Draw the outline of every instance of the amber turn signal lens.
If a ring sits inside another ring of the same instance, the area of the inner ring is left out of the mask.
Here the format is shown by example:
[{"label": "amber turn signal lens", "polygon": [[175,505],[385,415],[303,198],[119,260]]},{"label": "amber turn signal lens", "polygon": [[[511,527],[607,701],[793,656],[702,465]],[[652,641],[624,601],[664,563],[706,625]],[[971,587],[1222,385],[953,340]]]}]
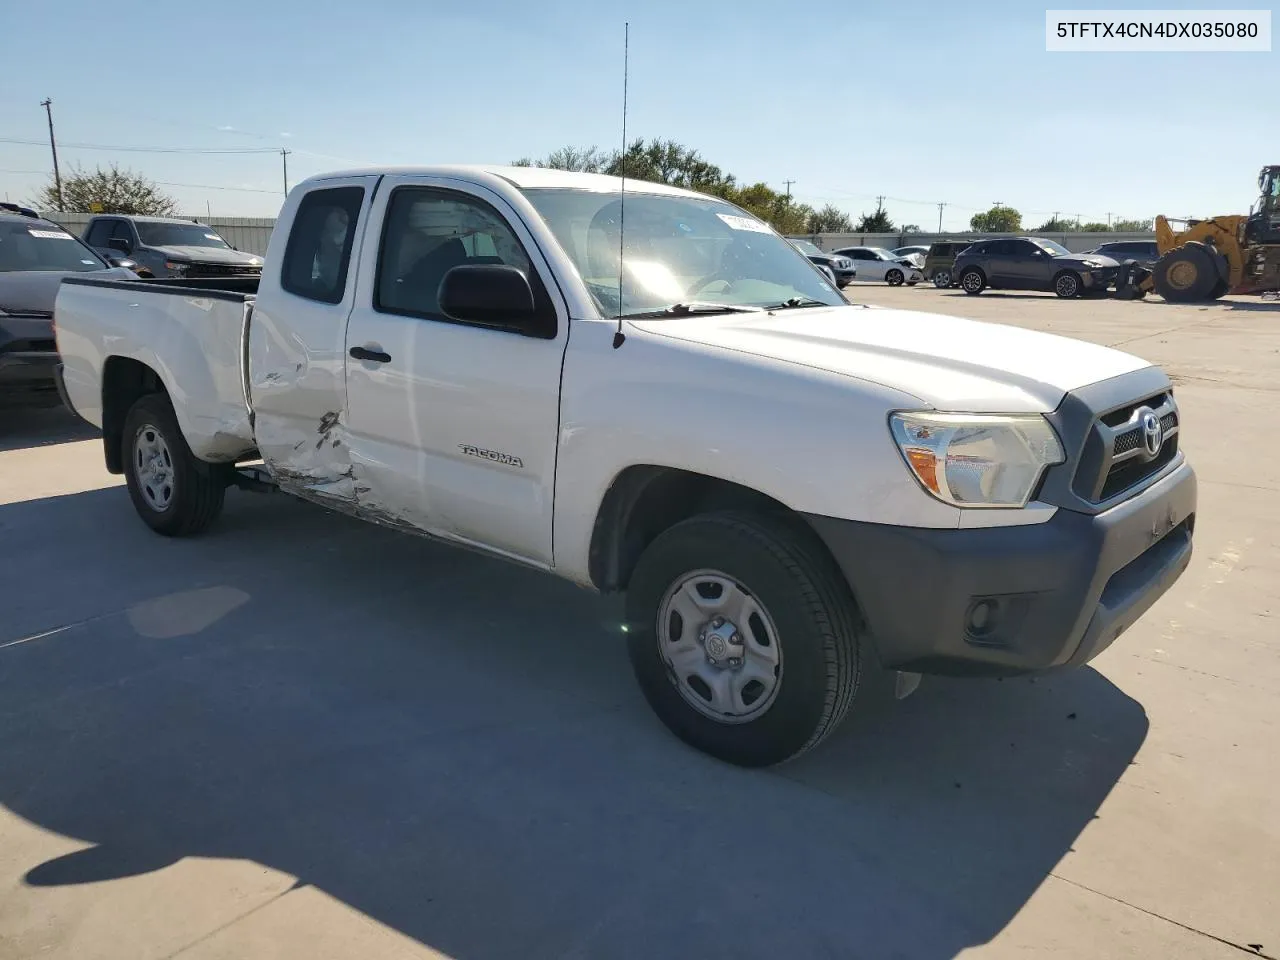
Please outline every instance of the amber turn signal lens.
[{"label": "amber turn signal lens", "polygon": [[939,493],[939,486],[937,478],[937,459],[931,451],[920,448],[907,448],[905,452],[909,463],[922,484],[935,493]]}]

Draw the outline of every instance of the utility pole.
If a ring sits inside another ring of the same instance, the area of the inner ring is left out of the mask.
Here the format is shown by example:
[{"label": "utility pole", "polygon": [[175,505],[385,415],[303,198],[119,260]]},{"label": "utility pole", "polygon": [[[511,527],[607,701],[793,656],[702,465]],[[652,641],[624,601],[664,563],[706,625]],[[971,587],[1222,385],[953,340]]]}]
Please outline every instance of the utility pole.
[{"label": "utility pole", "polygon": [[61,179],[56,149],[56,142],[51,111],[51,99],[47,98],[39,104],[46,109],[54,170],[57,199],[59,211],[63,210],[63,199]]},{"label": "utility pole", "polygon": [[789,203],[791,199],[791,187],[797,181],[788,179],[784,181],[786,188],[786,198]]},{"label": "utility pole", "polygon": [[1108,229],[1112,228],[1111,227],[1112,217],[1113,215],[1111,211],[1106,214],[1107,218]]},{"label": "utility pole", "polygon": [[942,228],[943,210],[947,204],[944,202],[937,203],[939,216],[938,221],[938,233],[942,233]]},{"label": "utility pole", "polygon": [[287,158],[291,151],[285,148],[281,148],[283,182],[284,190],[284,194],[286,198],[289,190],[288,174],[287,167]]}]

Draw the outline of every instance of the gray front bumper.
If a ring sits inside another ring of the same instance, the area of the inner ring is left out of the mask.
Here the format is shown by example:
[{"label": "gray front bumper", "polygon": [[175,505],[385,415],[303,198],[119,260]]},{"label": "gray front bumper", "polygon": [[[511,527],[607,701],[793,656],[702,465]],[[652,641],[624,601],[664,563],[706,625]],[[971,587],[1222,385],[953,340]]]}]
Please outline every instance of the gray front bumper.
[{"label": "gray front bumper", "polygon": [[1007,675],[1081,664],[1096,656],[1128,628],[1177,580],[1190,561],[1197,500],[1197,476],[1184,458],[1176,468],[1138,494],[1113,508],[1091,515],[1062,508],[1047,522],[1035,525],[978,529],[922,529],[808,516],[846,576],[885,667],[928,673]]}]

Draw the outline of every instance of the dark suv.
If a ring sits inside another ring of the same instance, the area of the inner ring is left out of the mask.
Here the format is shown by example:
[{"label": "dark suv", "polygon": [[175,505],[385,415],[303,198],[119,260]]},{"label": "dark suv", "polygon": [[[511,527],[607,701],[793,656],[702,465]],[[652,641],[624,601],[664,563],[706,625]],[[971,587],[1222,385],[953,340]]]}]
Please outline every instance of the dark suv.
[{"label": "dark suv", "polygon": [[926,255],[922,271],[926,279],[932,281],[937,288],[944,288],[955,285],[954,276],[952,269],[956,256],[975,241],[969,239],[954,241],[941,241],[931,244]]},{"label": "dark suv", "polygon": [[1119,264],[1116,260],[1097,254],[1074,254],[1058,243],[1042,238],[1021,237],[986,240],[974,243],[957,257],[952,269],[959,286],[968,294],[977,295],[987,288],[1050,291],[1062,298],[1072,298],[1091,292],[1105,292],[1118,276]]},{"label": "dark suv", "polygon": [[819,268],[829,272],[839,289],[844,289],[856,278],[857,270],[855,263],[848,257],[836,254],[827,253],[810,241],[802,239],[790,239],[790,243]]},{"label": "dark suv", "polygon": [[1121,262],[1128,260],[1134,260],[1149,270],[1160,257],[1157,241],[1117,241],[1102,243],[1088,253],[1095,254],[1111,258]]},{"label": "dark suv", "polygon": [[40,217],[34,210],[8,203],[0,204],[0,400],[57,404],[55,366],[58,361],[53,324],[54,303],[62,278],[75,274],[90,274],[117,279],[138,279],[129,260],[119,258],[107,259],[98,255],[60,225]]}]

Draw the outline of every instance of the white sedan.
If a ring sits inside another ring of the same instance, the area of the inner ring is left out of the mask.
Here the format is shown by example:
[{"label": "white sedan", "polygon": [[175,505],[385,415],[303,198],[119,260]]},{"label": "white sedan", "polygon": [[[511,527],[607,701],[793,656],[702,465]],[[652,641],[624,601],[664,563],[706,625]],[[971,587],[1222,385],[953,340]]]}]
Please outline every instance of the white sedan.
[{"label": "white sedan", "polygon": [[924,279],[923,273],[910,258],[895,256],[893,252],[883,248],[869,247],[850,247],[835,251],[836,254],[850,258],[857,267],[857,280],[883,281],[892,286],[917,284]]}]

